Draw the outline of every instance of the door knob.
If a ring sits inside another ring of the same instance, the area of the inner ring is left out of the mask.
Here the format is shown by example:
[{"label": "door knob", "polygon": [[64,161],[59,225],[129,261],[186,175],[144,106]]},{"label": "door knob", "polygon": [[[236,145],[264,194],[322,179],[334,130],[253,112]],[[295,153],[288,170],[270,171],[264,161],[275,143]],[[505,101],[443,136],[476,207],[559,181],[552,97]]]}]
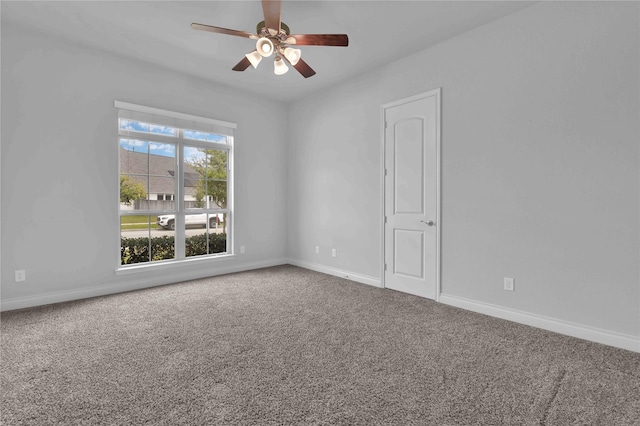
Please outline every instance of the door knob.
[{"label": "door knob", "polygon": [[422,220],[419,221],[426,224],[429,226],[434,226],[435,222],[431,220],[426,221]]}]

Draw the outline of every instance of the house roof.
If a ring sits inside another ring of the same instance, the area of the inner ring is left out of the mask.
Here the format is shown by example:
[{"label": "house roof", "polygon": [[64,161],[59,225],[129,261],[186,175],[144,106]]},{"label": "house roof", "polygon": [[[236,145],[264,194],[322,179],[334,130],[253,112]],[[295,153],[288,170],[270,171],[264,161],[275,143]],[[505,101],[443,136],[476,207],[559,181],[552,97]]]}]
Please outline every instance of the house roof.
[{"label": "house roof", "polygon": [[[146,193],[163,194],[174,194],[175,172],[175,157],[170,157],[146,153],[127,150],[120,146],[120,174],[129,176],[135,181],[140,183],[145,186]],[[195,195],[195,185],[200,176],[196,171],[185,163],[184,168],[185,195]]]}]

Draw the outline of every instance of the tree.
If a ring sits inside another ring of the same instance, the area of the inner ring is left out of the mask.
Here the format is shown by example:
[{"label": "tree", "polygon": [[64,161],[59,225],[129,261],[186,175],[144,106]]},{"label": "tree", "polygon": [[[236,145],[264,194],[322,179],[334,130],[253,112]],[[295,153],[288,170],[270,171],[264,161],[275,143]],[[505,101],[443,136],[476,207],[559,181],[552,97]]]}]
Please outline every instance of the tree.
[{"label": "tree", "polygon": [[130,205],[132,201],[146,198],[147,194],[146,193],[144,185],[140,183],[135,181],[126,175],[120,175],[120,201],[126,205]]},{"label": "tree", "polygon": [[227,204],[227,151],[212,149],[200,149],[205,155],[199,157],[191,160],[188,164],[201,176],[195,184],[196,192],[194,197],[198,200],[203,201],[206,196],[210,196],[212,201],[220,208],[226,208]]},{"label": "tree", "polygon": [[[208,195],[215,205],[205,205],[205,207],[212,208],[218,207],[223,209],[227,207],[227,152],[215,149],[199,149],[204,155],[192,159],[188,163],[200,176],[195,185],[196,192],[194,197],[199,201],[204,202]],[[226,231],[226,219],[223,224],[224,233]]]}]

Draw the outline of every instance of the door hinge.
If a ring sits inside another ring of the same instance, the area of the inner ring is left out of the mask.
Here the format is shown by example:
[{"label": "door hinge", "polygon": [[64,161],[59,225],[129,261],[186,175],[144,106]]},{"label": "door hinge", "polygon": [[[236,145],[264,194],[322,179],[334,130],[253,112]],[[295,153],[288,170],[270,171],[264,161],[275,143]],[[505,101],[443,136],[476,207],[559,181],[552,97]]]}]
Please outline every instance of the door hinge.
[{"label": "door hinge", "polygon": [[387,129],[388,125],[388,123],[389,122],[385,121],[384,126],[385,129]]},{"label": "door hinge", "polygon": [[385,262],[384,267],[385,272],[387,269],[387,265]]},{"label": "door hinge", "polygon": [[385,216],[384,219],[384,223],[387,223],[387,216]]},{"label": "door hinge", "polygon": [[387,176],[388,174],[388,169],[385,168],[384,171],[384,176]]}]

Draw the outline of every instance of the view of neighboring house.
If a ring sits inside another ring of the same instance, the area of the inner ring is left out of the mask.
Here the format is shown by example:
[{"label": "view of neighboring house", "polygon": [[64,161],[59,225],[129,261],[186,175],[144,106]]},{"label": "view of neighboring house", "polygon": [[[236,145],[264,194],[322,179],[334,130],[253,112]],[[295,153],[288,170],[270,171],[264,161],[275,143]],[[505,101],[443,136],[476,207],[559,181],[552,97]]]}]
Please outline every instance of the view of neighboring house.
[{"label": "view of neighboring house", "polygon": [[[143,185],[147,194],[147,200],[136,200],[130,205],[121,205],[122,210],[138,210],[143,208],[141,204],[149,203],[149,209],[163,209],[172,208],[175,200],[175,157],[166,156],[128,150],[120,146],[120,174],[127,176],[134,181]],[[184,182],[184,201],[188,204],[195,204],[197,201],[195,197],[196,190],[195,186],[200,176],[195,170],[185,163]]]}]

